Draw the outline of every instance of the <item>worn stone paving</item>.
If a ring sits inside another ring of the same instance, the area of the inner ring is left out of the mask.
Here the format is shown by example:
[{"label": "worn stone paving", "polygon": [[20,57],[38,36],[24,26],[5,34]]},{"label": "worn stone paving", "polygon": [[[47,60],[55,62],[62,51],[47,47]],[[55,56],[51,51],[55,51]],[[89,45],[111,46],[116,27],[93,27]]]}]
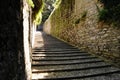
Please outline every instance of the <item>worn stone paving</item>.
[{"label": "worn stone paving", "polygon": [[36,32],[35,42],[32,55],[32,80],[120,80],[120,69],[113,67],[111,64],[107,63],[106,63],[102,60],[92,55],[87,53],[88,52],[83,52],[76,48],[68,44],[53,37],[42,32]]}]

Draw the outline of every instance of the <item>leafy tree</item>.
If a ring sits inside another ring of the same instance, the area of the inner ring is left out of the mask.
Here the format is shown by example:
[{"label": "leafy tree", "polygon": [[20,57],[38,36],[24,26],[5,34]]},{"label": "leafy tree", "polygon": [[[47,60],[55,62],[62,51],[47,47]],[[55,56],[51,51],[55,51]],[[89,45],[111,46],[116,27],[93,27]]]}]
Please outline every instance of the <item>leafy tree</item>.
[{"label": "leafy tree", "polygon": [[42,14],[43,15],[42,22],[43,24],[46,20],[47,18],[48,20],[49,15],[50,15],[54,8],[53,4],[57,1],[55,0],[44,0],[44,4],[45,4]]}]

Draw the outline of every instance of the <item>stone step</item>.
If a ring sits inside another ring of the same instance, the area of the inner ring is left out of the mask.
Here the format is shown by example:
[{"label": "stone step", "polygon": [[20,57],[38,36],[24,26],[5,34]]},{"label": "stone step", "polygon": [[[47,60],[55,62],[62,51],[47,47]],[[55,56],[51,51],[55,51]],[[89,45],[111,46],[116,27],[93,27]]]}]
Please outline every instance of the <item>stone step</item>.
[{"label": "stone step", "polygon": [[[35,54],[40,53],[86,53],[86,52],[74,51],[33,51],[33,54],[37,53]],[[88,54],[88,53],[87,52],[87,54]]]},{"label": "stone step", "polygon": [[51,63],[63,63],[74,62],[78,61],[78,62],[82,61],[80,62],[89,61],[95,61],[99,60],[103,61],[101,59],[97,58],[90,58],[86,59],[82,59],[78,60],[79,59],[75,59],[68,61],[70,60],[60,61],[58,60],[57,62],[56,60],[54,61],[50,60],[52,61],[47,61],[41,60],[43,61],[39,60],[33,60],[33,62],[40,63],[45,63],[43,62],[48,63],[46,62]]},{"label": "stone step", "polygon": [[[86,67],[78,67],[80,66],[76,67],[75,66],[73,67],[69,67],[59,68],[59,67],[55,69],[41,69],[36,68],[34,69],[33,67],[32,73],[39,73],[52,72],[56,72],[69,71],[73,71],[84,70],[91,69],[102,68],[106,67],[107,68],[111,67],[111,65],[103,65],[97,66],[99,65],[95,65],[91,67],[90,66]],[[44,67],[44,66],[43,65],[43,67]]]},{"label": "stone step", "polygon": [[51,53],[53,54],[33,54],[33,58],[34,56],[43,57],[67,57],[80,56],[89,56],[91,55],[86,53],[80,54],[75,54],[77,53],[73,54],[55,54]]},{"label": "stone step", "polygon": [[52,52],[61,51],[73,51],[82,52],[78,49],[62,49],[58,48],[60,49],[33,49],[33,53],[35,51],[48,52],[54,51]]},{"label": "stone step", "polygon": [[74,59],[78,59],[89,58],[93,58],[95,56],[72,56],[68,57],[70,56],[58,57],[59,56],[55,57],[51,57],[43,56],[45,57],[36,56],[32,56],[33,59],[41,59],[39,60],[46,59],[50,60],[49,59],[51,60],[52,59],[55,60],[53,59],[57,60],[56,59],[60,60],[65,59],[69,60]]},{"label": "stone step", "polygon": [[43,34],[39,33],[39,35],[37,32],[36,37],[35,44],[32,55],[32,80],[120,80],[120,69],[115,68],[111,65],[108,63],[106,63],[102,60],[94,56],[80,50],[74,47],[51,36],[47,35],[44,32]]},{"label": "stone step", "polygon": [[80,53],[80,50],[33,50],[33,52],[69,52],[69,53],[73,52]]},{"label": "stone step", "polygon": [[[40,46],[40,49],[37,49],[38,47],[33,49],[34,52],[35,49],[40,50],[38,51],[42,50],[40,51],[45,50],[47,51],[52,50],[56,50],[54,51],[58,50],[69,51],[74,51],[78,49],[70,48],[66,48],[54,47],[46,47],[42,46],[41,48]],[[82,51],[80,50],[79,50],[80,52]]]},{"label": "stone step", "polygon": [[43,45],[43,47],[35,47],[32,49],[78,49],[75,47],[65,47],[53,46],[55,47],[51,46],[47,46]]},{"label": "stone step", "polygon": [[57,66],[59,65],[55,65],[43,66],[45,65],[41,66],[32,66],[32,70],[46,70],[55,69],[53,70],[57,69],[61,69],[72,68],[85,68],[99,66],[103,66],[110,65],[108,63],[100,62],[92,62],[94,63],[81,64],[69,64],[71,65],[67,64],[65,65],[61,65]]},{"label": "stone step", "polygon": [[[55,41],[53,44],[63,44],[63,42],[54,40],[54,41]],[[40,44],[44,43],[44,41],[38,40],[37,43],[41,43]],[[50,41],[48,42],[52,42],[53,40],[48,40]],[[49,44],[51,43],[47,43]],[[38,38],[39,40],[39,37]]]},{"label": "stone step", "polygon": [[61,59],[55,58],[46,58],[40,59],[40,57],[34,57],[33,56],[32,61],[65,61],[78,60],[90,59],[94,59],[98,57],[86,57],[74,58],[59,58]]},{"label": "stone step", "polygon": [[42,53],[47,54],[51,53],[49,54],[76,54],[76,53],[81,54],[84,53],[82,54],[87,54],[89,53],[75,51],[61,51],[51,52],[53,51],[49,52],[43,52],[39,51],[35,51],[31,54],[41,54]]},{"label": "stone step", "polygon": [[[44,41],[41,43],[38,42],[40,41],[35,42],[40,44],[51,45],[52,44],[54,46],[58,45],[59,46],[71,47],[73,47],[68,44],[62,43],[56,43],[56,39],[55,41],[50,41],[44,42]],[[53,44],[53,42],[54,42],[54,43]]]},{"label": "stone step", "polygon": [[[67,78],[67,80],[76,79],[81,79],[95,77],[101,76],[99,77],[103,76],[107,78],[108,76],[107,75],[114,77],[114,79],[120,77],[120,71],[119,70],[112,67],[101,67],[103,68],[98,68],[90,69],[82,70],[68,71],[54,72],[46,72],[47,76],[46,74],[44,78],[41,78],[40,74],[41,75],[46,73],[33,73],[33,76],[37,75],[35,76],[37,77],[33,77],[33,79],[46,80],[60,80],[58,79],[62,80],[66,80]],[[117,75],[117,77],[112,76],[112,74],[114,74],[115,73],[119,73],[115,75]]]},{"label": "stone step", "polygon": [[92,59],[88,60],[81,60],[83,61],[79,60],[81,61],[76,60],[70,61],[63,61],[65,62],[61,61],[57,62],[59,61],[50,61],[52,62],[48,61],[50,62],[42,61],[32,61],[32,65],[35,66],[41,66],[45,65],[43,66],[56,65],[69,65],[78,64],[82,64],[93,63],[97,62],[95,63],[100,62],[102,62],[102,60],[96,59]]}]

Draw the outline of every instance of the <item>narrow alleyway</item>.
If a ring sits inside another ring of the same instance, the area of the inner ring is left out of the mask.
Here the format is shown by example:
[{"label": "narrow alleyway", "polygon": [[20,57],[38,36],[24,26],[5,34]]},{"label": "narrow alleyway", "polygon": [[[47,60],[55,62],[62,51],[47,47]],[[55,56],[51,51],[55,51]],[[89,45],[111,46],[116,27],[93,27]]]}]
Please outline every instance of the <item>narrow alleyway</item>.
[{"label": "narrow alleyway", "polygon": [[106,63],[102,60],[92,55],[85,52],[83,52],[76,48],[70,45],[55,38],[42,32],[36,32],[36,36],[35,43],[33,50],[32,57],[33,62],[32,63],[32,79],[35,80],[120,80],[120,70],[116,68],[111,66],[110,64]]}]

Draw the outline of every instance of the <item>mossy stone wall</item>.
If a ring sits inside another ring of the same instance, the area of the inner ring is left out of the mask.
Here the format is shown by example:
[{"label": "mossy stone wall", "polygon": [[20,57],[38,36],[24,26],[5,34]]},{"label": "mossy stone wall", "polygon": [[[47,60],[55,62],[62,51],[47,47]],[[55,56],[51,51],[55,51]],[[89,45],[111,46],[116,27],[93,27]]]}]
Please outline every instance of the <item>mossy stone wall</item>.
[{"label": "mossy stone wall", "polygon": [[[44,26],[44,30],[48,33],[71,44],[79,48],[92,54],[96,55],[105,60],[113,63],[118,66],[120,66],[120,29],[114,26],[111,22],[111,24],[104,23],[106,22],[99,21],[99,15],[98,17],[99,11],[100,10],[101,10],[103,6],[98,0],[62,0],[60,7],[58,7],[49,20],[47,20]],[[49,29],[51,30],[48,30]],[[47,32],[48,31],[50,32]]]}]

